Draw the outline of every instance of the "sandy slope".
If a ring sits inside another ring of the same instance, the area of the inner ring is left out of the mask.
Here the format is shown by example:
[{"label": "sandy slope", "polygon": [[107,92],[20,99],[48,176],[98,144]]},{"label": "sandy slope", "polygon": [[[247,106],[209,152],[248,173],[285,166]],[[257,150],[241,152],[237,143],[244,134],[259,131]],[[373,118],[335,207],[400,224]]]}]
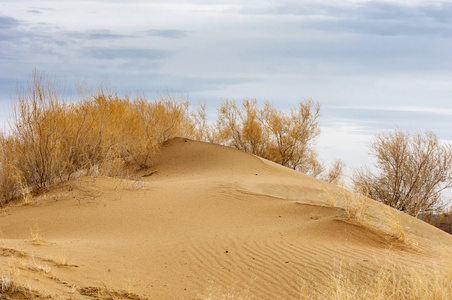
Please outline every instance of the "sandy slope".
[{"label": "sandy slope", "polygon": [[[391,236],[391,228],[386,226],[387,208],[369,200],[367,214],[372,225],[365,226],[352,220],[347,220],[343,209],[332,206],[331,198],[341,198],[342,192],[334,186],[234,149],[182,139],[175,139],[166,143],[155,160],[154,167],[128,180],[86,177],[69,183],[35,199],[32,205],[11,207],[3,210],[0,218],[1,244],[0,261],[1,273],[54,298],[90,299],[99,295],[112,298],[187,299],[217,298],[230,295],[255,297],[259,299],[296,299],[306,289],[319,293],[325,289],[330,273],[345,269],[360,276],[370,275],[383,266],[389,268],[395,264],[408,267],[420,264],[441,264],[443,249],[452,249],[452,237],[407,215],[401,215],[402,226],[409,232],[407,242],[402,242]],[[38,231],[42,241],[32,241],[32,235]]]}]

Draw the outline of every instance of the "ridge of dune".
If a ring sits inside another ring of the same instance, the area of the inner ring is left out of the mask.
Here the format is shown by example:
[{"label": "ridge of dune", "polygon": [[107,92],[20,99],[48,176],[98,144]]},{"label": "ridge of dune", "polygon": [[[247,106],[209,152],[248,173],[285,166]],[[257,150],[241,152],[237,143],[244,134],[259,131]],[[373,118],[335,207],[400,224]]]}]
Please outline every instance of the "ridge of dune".
[{"label": "ridge of dune", "polygon": [[[232,148],[180,138],[175,138],[165,143],[155,157],[151,168],[137,173],[137,177],[128,180],[104,177],[84,177],[56,187],[35,199],[31,206],[9,206],[0,216],[0,230],[2,241],[0,263],[3,274],[19,274],[16,281],[34,288],[41,294],[56,298],[91,299],[103,295],[117,299],[198,299],[219,298],[229,295],[253,297],[257,299],[299,299],[304,287],[308,287],[313,293],[321,293],[328,285],[328,275],[342,268],[359,276],[373,276],[381,267],[441,264],[443,252],[452,251],[452,237],[435,228],[407,215],[400,214],[401,226],[406,230],[410,244],[400,242],[385,231],[345,218],[344,208],[332,205],[330,197],[341,197],[341,189],[322,181]],[[382,204],[367,199],[368,214],[377,225],[382,222],[386,209]]]}]

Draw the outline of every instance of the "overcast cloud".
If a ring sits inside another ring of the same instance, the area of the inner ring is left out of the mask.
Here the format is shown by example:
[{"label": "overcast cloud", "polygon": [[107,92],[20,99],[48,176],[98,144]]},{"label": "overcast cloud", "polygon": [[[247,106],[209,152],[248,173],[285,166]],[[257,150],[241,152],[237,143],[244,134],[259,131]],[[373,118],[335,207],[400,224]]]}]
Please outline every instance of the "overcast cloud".
[{"label": "overcast cloud", "polygon": [[32,70],[36,68],[60,79],[70,85],[78,79],[94,85],[108,79],[111,86],[121,93],[143,93],[152,97],[168,90],[189,96],[192,102],[206,101],[213,117],[221,100],[251,98],[270,102],[283,109],[288,109],[304,98],[319,100],[322,105],[321,123],[323,130],[318,146],[322,157],[329,162],[336,157],[343,158],[352,168],[368,161],[367,146],[373,134],[394,128],[433,129],[443,140],[452,140],[450,116],[452,109],[452,1],[297,1],[293,0],[277,1],[129,1],[5,0],[0,3],[0,93],[1,117],[6,118],[8,104],[17,87],[28,80]]}]

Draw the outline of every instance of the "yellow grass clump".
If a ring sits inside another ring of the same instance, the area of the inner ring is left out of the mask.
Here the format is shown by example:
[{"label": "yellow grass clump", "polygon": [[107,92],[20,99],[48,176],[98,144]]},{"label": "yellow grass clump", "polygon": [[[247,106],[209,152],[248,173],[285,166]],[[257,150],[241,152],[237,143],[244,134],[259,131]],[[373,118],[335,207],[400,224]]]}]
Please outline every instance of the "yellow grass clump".
[{"label": "yellow grass clump", "polygon": [[139,168],[149,167],[149,159],[157,149],[159,144],[175,136],[190,136],[193,128],[189,116],[189,101],[176,99],[169,94],[150,102],[142,96],[131,99],[101,90],[89,95],[74,103],[65,100],[63,94],[58,91],[56,84],[46,79],[44,75],[34,71],[32,82],[27,89],[21,91],[15,104],[11,133],[0,135],[0,192],[4,202],[19,197],[25,198],[30,191],[38,192],[52,184],[69,180],[79,170],[102,172],[105,176],[118,171],[118,166],[133,164]]},{"label": "yellow grass clump", "polygon": [[[430,268],[422,267],[407,270],[403,268],[382,268],[375,274],[363,278],[361,274],[353,274],[343,269],[331,275],[330,284],[330,289],[326,293],[318,298],[323,299],[349,300],[356,299],[379,300],[389,299],[412,300],[448,300],[452,294],[452,268],[441,268],[437,266],[431,266]],[[445,270],[443,273],[439,270]]]},{"label": "yellow grass clump", "polygon": [[328,204],[333,207],[338,207],[344,210],[344,218],[357,223],[368,228],[382,233],[388,236],[392,239],[407,244],[408,240],[407,228],[402,225],[400,218],[401,213],[392,208],[388,207],[378,216],[371,216],[368,211],[371,199],[359,193],[355,193],[344,187],[341,192],[335,196],[331,191],[324,190],[327,196]]}]

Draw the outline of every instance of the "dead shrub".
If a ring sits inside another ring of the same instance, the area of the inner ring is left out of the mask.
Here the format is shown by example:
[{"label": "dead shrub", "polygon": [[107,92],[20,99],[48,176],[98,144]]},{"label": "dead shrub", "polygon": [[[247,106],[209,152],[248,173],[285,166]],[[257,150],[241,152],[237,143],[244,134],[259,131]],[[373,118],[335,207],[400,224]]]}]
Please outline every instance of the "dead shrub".
[{"label": "dead shrub", "polygon": [[367,194],[372,198],[414,216],[424,215],[438,210],[444,202],[441,192],[452,186],[452,146],[448,144],[441,144],[435,134],[429,131],[412,134],[405,131],[397,130],[387,134],[381,134],[377,136],[371,146],[371,153],[376,159],[375,165],[378,171],[374,172],[367,168],[358,169],[353,177],[354,187],[357,192]]},{"label": "dead shrub", "polygon": [[432,213],[420,216],[421,219],[426,222],[450,234],[452,234],[452,207],[450,207],[448,211],[446,211],[439,213]]},{"label": "dead shrub", "polygon": [[66,100],[57,83],[46,78],[45,74],[34,70],[32,79],[28,86],[19,91],[15,105],[10,135],[0,135],[0,192],[4,202],[23,195],[45,189],[52,184],[69,180],[73,174],[81,170],[101,172],[118,174],[121,167],[125,165],[134,165],[139,168],[149,168],[150,159],[161,143],[175,136],[192,137],[194,128],[189,109],[189,100],[178,99],[168,94],[152,101],[138,96],[133,100],[101,89],[89,95],[84,95],[78,103]]},{"label": "dead shrub", "polygon": [[269,103],[265,103],[263,107],[258,106],[256,100],[243,100],[241,108],[233,101],[226,100],[221,105],[218,111],[217,129],[220,143],[229,146],[254,154],[295,170],[315,176],[319,176],[324,170],[323,164],[319,161],[317,153],[314,148],[314,143],[320,132],[318,121],[320,109],[319,103],[309,100],[300,102],[297,108],[293,109],[288,113],[277,109]]}]

